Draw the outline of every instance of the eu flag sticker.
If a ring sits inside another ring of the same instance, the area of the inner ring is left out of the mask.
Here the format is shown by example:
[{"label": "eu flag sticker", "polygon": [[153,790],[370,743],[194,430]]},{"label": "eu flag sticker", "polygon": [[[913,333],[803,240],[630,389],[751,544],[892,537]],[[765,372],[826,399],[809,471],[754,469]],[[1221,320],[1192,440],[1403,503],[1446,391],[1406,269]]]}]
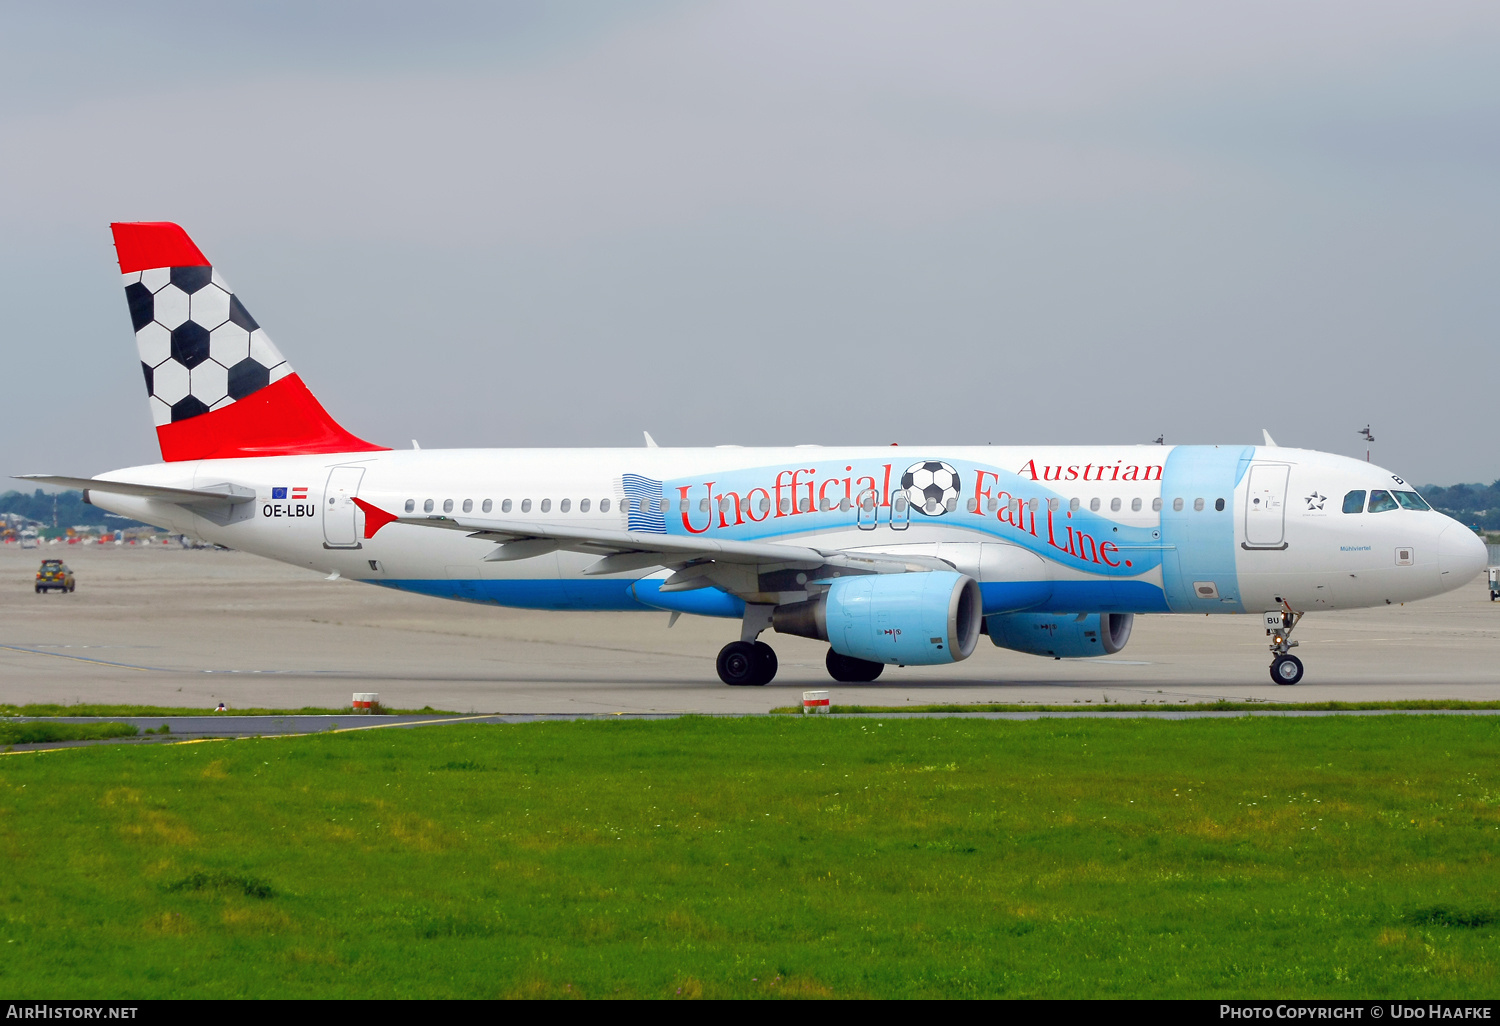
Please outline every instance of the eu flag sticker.
[{"label": "eu flag sticker", "polygon": [[287,496],[287,487],[272,487],[272,500],[285,500]]}]

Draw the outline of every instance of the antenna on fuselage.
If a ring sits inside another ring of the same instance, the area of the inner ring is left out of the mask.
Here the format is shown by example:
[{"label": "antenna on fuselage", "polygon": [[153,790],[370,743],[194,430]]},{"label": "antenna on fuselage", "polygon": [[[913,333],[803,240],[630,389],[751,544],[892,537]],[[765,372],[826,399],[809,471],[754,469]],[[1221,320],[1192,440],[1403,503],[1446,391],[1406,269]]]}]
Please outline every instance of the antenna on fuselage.
[{"label": "antenna on fuselage", "polygon": [[1263,428],[1263,435],[1265,446],[1274,448],[1279,447],[1270,434],[1268,430]]},{"label": "antenna on fuselage", "polygon": [[643,430],[643,434],[646,447],[651,448],[655,448],[659,447],[657,442],[653,438],[648,431]]},{"label": "antenna on fuselage", "polygon": [[1165,445],[1164,438],[1164,433],[1162,433],[1154,440],[1153,444],[1161,445]]},{"label": "antenna on fuselage", "polygon": [[[1371,427],[1367,424],[1365,428],[1359,430],[1357,433],[1369,443],[1373,443],[1374,437],[1371,431]],[[1370,462],[1370,451],[1367,447],[1367,462]]]}]

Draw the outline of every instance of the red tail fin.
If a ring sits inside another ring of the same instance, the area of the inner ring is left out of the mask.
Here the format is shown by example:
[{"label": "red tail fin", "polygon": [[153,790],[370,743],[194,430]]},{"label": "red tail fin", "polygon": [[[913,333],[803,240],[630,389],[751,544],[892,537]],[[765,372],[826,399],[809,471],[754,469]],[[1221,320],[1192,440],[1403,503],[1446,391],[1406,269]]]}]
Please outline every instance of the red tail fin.
[{"label": "red tail fin", "polygon": [[164,461],[238,457],[384,450],[349,433],[328,415],[203,254],[178,225],[166,222],[112,224],[116,248]]}]

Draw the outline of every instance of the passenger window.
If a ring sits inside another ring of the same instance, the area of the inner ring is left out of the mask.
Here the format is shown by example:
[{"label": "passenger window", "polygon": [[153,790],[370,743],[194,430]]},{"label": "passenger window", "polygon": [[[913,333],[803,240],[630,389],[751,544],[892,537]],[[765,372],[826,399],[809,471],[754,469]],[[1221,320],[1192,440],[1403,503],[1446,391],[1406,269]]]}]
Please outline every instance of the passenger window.
[{"label": "passenger window", "polygon": [[1394,495],[1403,508],[1415,510],[1431,510],[1430,506],[1414,491],[1394,491]]},{"label": "passenger window", "polygon": [[669,499],[663,498],[658,502],[659,510],[657,511],[664,513],[668,512],[670,508]]},{"label": "passenger window", "polygon": [[569,512],[571,508],[571,500],[565,497],[560,503],[560,512],[565,513]]},{"label": "passenger window", "polygon": [[507,498],[502,501],[501,510],[504,513],[508,513],[512,511],[512,500]]},{"label": "passenger window", "polygon": [[580,500],[579,509],[580,513],[585,513],[589,512],[591,505],[590,499],[586,498]]},{"label": "passenger window", "polygon": [[1397,509],[1398,505],[1395,499],[1386,490],[1371,490],[1368,512],[1375,513]]},{"label": "passenger window", "polygon": [[1113,512],[1118,512],[1121,508],[1121,499],[1117,497],[1111,499],[1110,506],[1110,510]]},{"label": "passenger window", "polygon": [[601,513],[606,513],[609,511],[611,503],[610,499],[606,497],[600,500],[599,509]]},{"label": "passenger window", "polygon": [[699,505],[699,512],[709,512],[709,500],[705,498],[700,500]]},{"label": "passenger window", "polygon": [[759,510],[763,515],[769,513],[771,507],[769,497],[763,497],[759,503]]},{"label": "passenger window", "polygon": [[1194,511],[1203,511],[1205,507],[1205,502],[1203,498],[1195,498],[1194,500],[1193,507]]},{"label": "passenger window", "polygon": [[540,512],[546,513],[550,511],[551,507],[551,502],[550,498],[544,498],[540,503]]},{"label": "passenger window", "polygon": [[472,512],[473,506],[472,499],[465,499],[462,504],[462,511],[466,513]]},{"label": "passenger window", "polygon": [[434,500],[429,499],[424,502],[423,508],[424,512],[429,513],[433,512],[434,508]]},{"label": "passenger window", "polygon": [[1081,503],[1079,498],[1074,497],[1069,500],[1069,511],[1077,511],[1080,507]]},{"label": "passenger window", "polygon": [[1091,511],[1096,512],[1100,510],[1101,506],[1101,501],[1098,497],[1094,497],[1090,501],[1089,507]]},{"label": "passenger window", "polygon": [[1142,507],[1142,500],[1138,497],[1132,499],[1131,506],[1131,510],[1134,512],[1139,512]]},{"label": "passenger window", "polygon": [[1225,501],[1222,497],[1215,500],[1215,510],[1221,512],[1225,509]]},{"label": "passenger window", "polygon": [[1040,500],[1034,497],[1029,500],[1029,505],[1030,511],[1034,513],[1038,511],[1040,504]]},{"label": "passenger window", "polygon": [[415,500],[411,499],[405,500],[404,510],[408,513],[414,512],[415,508]]},{"label": "passenger window", "polygon": [[1053,512],[1058,511],[1060,504],[1060,500],[1054,497],[1048,499],[1048,509]]},{"label": "passenger window", "polygon": [[690,507],[689,500],[684,498],[679,501],[679,512],[688,512]]},{"label": "passenger window", "polygon": [[493,507],[493,503],[491,499],[485,499],[482,504],[481,508],[482,512],[487,513],[491,512]]},{"label": "passenger window", "polygon": [[1178,497],[1173,499],[1172,508],[1174,512],[1181,512],[1184,507],[1184,500],[1180,497]]},{"label": "passenger window", "polygon": [[1365,490],[1352,490],[1345,495],[1343,502],[1343,512],[1347,514],[1354,513],[1361,513],[1364,507],[1366,494]]},{"label": "passenger window", "polygon": [[953,512],[957,507],[957,497],[951,497],[945,502],[945,507],[948,512]]},{"label": "passenger window", "polygon": [[1162,508],[1162,500],[1160,496],[1153,498],[1151,507],[1154,512],[1159,512]]},{"label": "passenger window", "polygon": [[521,501],[521,513],[530,512],[532,505],[532,501],[528,498]]},{"label": "passenger window", "polygon": [[448,499],[443,502],[443,513],[451,513],[454,505],[453,500]]},{"label": "passenger window", "polygon": [[806,513],[811,512],[812,508],[812,503],[810,499],[801,501],[799,508],[799,512]]}]

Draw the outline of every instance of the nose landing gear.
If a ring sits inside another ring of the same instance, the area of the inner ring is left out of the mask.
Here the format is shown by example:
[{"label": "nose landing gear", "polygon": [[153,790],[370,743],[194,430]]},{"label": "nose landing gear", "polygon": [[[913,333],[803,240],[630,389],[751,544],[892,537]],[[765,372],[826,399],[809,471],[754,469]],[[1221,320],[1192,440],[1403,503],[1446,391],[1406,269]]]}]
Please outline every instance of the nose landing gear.
[{"label": "nose landing gear", "polygon": [[1267,635],[1273,639],[1269,647],[1273,657],[1270,667],[1270,677],[1277,685],[1295,685],[1302,679],[1304,670],[1302,661],[1288,652],[1300,643],[1291,639],[1292,632],[1304,614],[1293,610],[1288,603],[1282,601],[1282,611],[1266,613]]}]

